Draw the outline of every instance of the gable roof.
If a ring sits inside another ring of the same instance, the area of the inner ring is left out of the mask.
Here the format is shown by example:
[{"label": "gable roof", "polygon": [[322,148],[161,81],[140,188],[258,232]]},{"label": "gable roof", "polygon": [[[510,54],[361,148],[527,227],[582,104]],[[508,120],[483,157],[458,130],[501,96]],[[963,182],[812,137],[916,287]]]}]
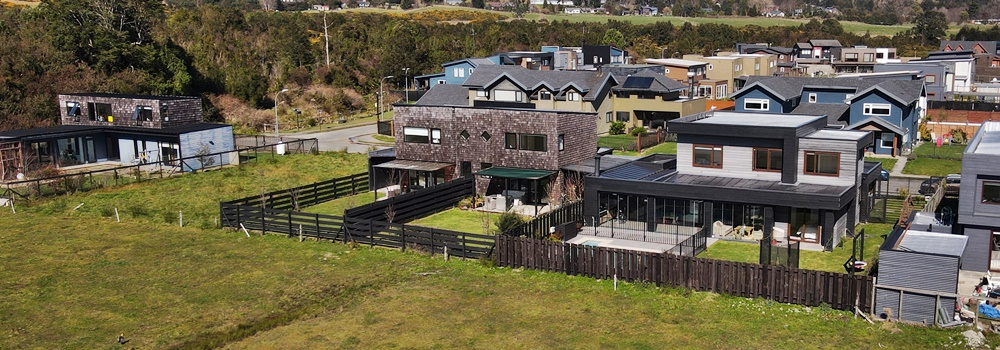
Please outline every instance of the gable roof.
[{"label": "gable roof", "polygon": [[494,62],[487,58],[465,58],[457,60],[448,62],[441,64],[442,67],[445,67],[465,62],[469,63],[473,68],[477,68],[482,65],[495,65]]},{"label": "gable roof", "polygon": [[912,103],[924,95],[924,84],[923,80],[898,80],[890,79],[882,81],[878,84],[857,92],[851,100],[857,99],[871,91],[876,90],[880,90],[894,100],[904,105]]},{"label": "gable roof", "polygon": [[982,46],[987,52],[991,54],[996,55],[998,47],[998,41],[941,41],[939,48],[940,51],[946,51],[946,49],[951,49],[948,51],[953,51],[960,45],[964,48],[970,49],[978,45]]},{"label": "gable roof", "polygon": [[871,117],[854,124],[846,127],[848,129],[855,130],[867,124],[877,124],[885,129],[897,134],[902,135],[906,134],[903,130],[884,119],[880,117]]},{"label": "gable roof", "polygon": [[944,51],[932,52],[928,53],[928,57],[924,59],[918,60],[913,60],[909,62],[924,62],[929,61],[952,60],[970,60],[974,59],[974,54],[972,50],[959,50],[957,51]]},{"label": "gable roof", "polygon": [[842,103],[801,103],[790,113],[795,114],[818,115],[827,115],[827,125],[839,125],[846,126],[847,122],[842,119],[850,108],[850,105]]},{"label": "gable roof", "polygon": [[812,39],[814,40],[809,40],[809,44],[810,44],[814,47],[818,46],[823,47],[842,47],[841,43],[837,40],[830,40],[816,39]]},{"label": "gable roof", "polygon": [[686,89],[686,85],[670,78],[645,70],[634,74],[625,76],[615,75],[615,79],[621,84],[613,88],[616,91],[650,91],[659,93],[676,91]]},{"label": "gable roof", "polygon": [[593,96],[587,95],[590,90],[599,90],[602,85],[606,83],[611,75],[593,71],[547,71],[531,70],[518,66],[494,66],[483,66],[478,69],[468,78],[463,86],[467,88],[487,88],[494,85],[502,80],[507,79],[525,91],[535,91],[543,87],[557,92],[566,90],[571,88],[578,91],[588,99],[592,100]]},{"label": "gable roof", "polygon": [[414,104],[419,105],[442,106],[469,106],[469,88],[455,84],[435,84]]},{"label": "gable roof", "polygon": [[879,89],[895,100],[905,105],[911,103],[923,95],[923,80],[904,80],[888,78],[823,78],[801,77],[771,76],[749,76],[744,88],[732,94],[730,98],[737,98],[755,87],[759,87],[769,92],[775,96],[785,101],[801,96],[804,88],[828,88],[853,90],[856,98],[873,89]]},{"label": "gable roof", "polygon": [[658,59],[652,58],[648,58],[643,61],[648,64],[654,64],[666,66],[683,67],[701,66],[709,64],[706,62],[698,61],[681,59],[671,58]]}]

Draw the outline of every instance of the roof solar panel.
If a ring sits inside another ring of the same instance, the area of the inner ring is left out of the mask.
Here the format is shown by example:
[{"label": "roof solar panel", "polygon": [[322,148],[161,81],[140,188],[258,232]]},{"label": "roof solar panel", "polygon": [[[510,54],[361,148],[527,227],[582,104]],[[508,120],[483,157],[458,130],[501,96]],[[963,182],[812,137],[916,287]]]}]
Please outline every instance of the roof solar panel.
[{"label": "roof solar panel", "polygon": [[654,80],[654,77],[628,77],[624,83],[622,87],[625,88],[635,88],[642,89],[649,88]]}]

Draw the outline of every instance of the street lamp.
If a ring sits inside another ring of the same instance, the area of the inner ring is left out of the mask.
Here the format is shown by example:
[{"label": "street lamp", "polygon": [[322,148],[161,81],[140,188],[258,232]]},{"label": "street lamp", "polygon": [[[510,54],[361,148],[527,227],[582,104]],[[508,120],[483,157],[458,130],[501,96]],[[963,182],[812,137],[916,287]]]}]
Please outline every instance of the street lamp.
[{"label": "street lamp", "polygon": [[380,118],[384,110],[384,99],[383,84],[386,79],[390,79],[395,77],[391,75],[385,77],[380,80],[380,89],[378,99],[379,110],[378,111],[377,121],[380,121]]},{"label": "street lamp", "polygon": [[280,136],[278,122],[278,95],[281,93],[287,92],[288,90],[289,89],[285,88],[276,93],[275,96],[274,101],[275,105],[274,110],[275,108],[275,125],[274,123],[275,134],[279,139],[280,141]]},{"label": "street lamp", "polygon": [[679,51],[675,51],[671,56],[671,58],[674,58],[675,55],[678,55],[679,57],[680,53]]},{"label": "street lamp", "polygon": [[403,69],[404,73],[404,87],[406,98],[406,103],[409,104],[408,93],[408,71],[411,69],[407,67]]}]

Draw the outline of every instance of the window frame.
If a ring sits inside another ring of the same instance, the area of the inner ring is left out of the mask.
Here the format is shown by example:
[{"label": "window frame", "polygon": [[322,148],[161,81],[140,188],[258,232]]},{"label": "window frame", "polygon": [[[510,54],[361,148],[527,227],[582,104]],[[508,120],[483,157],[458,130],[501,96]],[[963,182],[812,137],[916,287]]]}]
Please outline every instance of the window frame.
[{"label": "window frame", "polygon": [[477,97],[483,97],[488,99],[490,97],[489,90],[477,90]]},{"label": "window frame", "polygon": [[[547,152],[547,134],[539,134],[519,133],[517,136],[518,150],[531,151]],[[531,142],[526,142],[526,138],[541,138],[541,142],[536,144],[541,146],[540,149],[528,149],[525,145]]]},{"label": "window frame", "polygon": [[613,112],[609,112],[611,111],[607,112],[606,113],[606,121],[607,123],[611,123],[615,120],[613,119],[614,117]]},{"label": "window frame", "polygon": [[[890,139],[880,138],[880,144],[881,148],[889,149],[893,149],[894,147],[895,142],[895,137],[894,137]],[[886,145],[886,142],[889,142],[889,145]]]},{"label": "window frame", "polygon": [[[804,175],[839,177],[840,173],[840,158],[841,154],[836,152],[822,151],[803,151],[803,167],[802,171]],[[819,172],[820,166],[820,160],[822,155],[831,155],[836,156],[836,173],[829,173]],[[814,171],[808,171],[809,165],[809,157],[811,153],[815,158],[815,164],[813,164]]]},{"label": "window frame", "polygon": [[930,84],[932,84],[936,83],[936,75],[934,74],[929,74],[925,75],[925,83]]},{"label": "window frame", "polygon": [[[406,143],[429,144],[431,141],[431,129],[426,127],[419,127],[403,126],[403,142]],[[422,134],[417,131],[421,131],[422,129]],[[419,140],[413,138],[420,138]]]},{"label": "window frame", "polygon": [[[779,173],[783,171],[783,150],[779,148],[772,148],[754,147],[752,151],[753,155],[752,162],[752,170],[760,172],[775,172]],[[766,158],[768,163],[763,167],[758,167],[757,158],[758,160],[757,154],[762,151],[767,153]],[[772,154],[776,152],[781,153],[777,158],[777,164],[781,167],[775,170],[772,166],[775,160]]]},{"label": "window frame", "polygon": [[430,143],[433,144],[441,144],[441,138],[442,136],[441,129],[437,128],[431,128],[430,131]]},{"label": "window frame", "polygon": [[67,101],[65,106],[67,115],[69,117],[78,117],[82,114],[81,110],[82,110],[80,102],[74,101]]},{"label": "window frame", "polygon": [[566,100],[569,101],[579,101],[580,99],[580,95],[578,92],[574,91],[568,91],[566,94]]},{"label": "window frame", "polygon": [[557,137],[557,148],[560,152],[565,150],[565,134],[558,134]]},{"label": "window frame", "polygon": [[506,132],[504,137],[505,141],[504,148],[510,150],[514,150],[518,149],[518,140],[519,138],[517,133]]},{"label": "window frame", "polygon": [[816,93],[809,93],[808,98],[808,103],[816,103],[818,99],[818,97]]},{"label": "window frame", "polygon": [[[701,144],[692,144],[692,166],[702,168],[714,168],[719,169],[723,168],[724,147],[723,145]],[[711,156],[709,160],[709,164],[698,164],[696,161],[697,157],[696,156],[699,147],[702,148],[708,148],[711,153]],[[715,158],[716,151],[718,151],[718,165],[713,165],[716,159]]]},{"label": "window frame", "polygon": [[[626,123],[632,122],[631,121],[631,119],[632,113],[628,111],[619,111],[615,113],[615,121]],[[625,119],[623,121],[623,117],[624,115]]]},{"label": "window frame", "polygon": [[539,94],[539,99],[548,101],[552,100],[552,93],[548,91],[540,91]]},{"label": "window frame", "polygon": [[[745,98],[743,102],[743,110],[764,111],[769,111],[769,107],[770,99],[750,98]],[[746,106],[751,103],[755,103],[760,105],[760,108],[750,108]]]},{"label": "window frame", "polygon": [[[983,180],[982,183],[981,190],[979,195],[981,204],[994,205],[1000,205],[1000,181]],[[998,194],[996,198],[998,199],[996,202],[992,201],[988,201],[985,196],[986,192],[986,186],[997,187]]]},{"label": "window frame", "polygon": [[[872,116],[891,116],[892,112],[892,105],[887,103],[863,103],[863,115]],[[875,113],[875,109],[884,109],[888,110],[885,114]]]}]

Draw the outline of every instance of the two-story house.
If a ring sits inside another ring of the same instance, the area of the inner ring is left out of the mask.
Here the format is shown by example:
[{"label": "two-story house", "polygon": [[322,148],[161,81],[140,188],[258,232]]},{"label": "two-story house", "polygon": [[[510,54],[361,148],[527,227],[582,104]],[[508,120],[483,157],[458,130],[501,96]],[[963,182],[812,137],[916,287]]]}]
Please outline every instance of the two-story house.
[{"label": "two-story house", "polygon": [[429,89],[431,85],[444,84],[463,84],[479,66],[486,65],[494,65],[499,63],[489,58],[467,58],[444,63],[442,65],[444,71],[439,73],[435,73],[416,76],[413,78],[419,88],[424,89]]},{"label": "two-story house", "polygon": [[[202,106],[199,97],[157,96],[93,93],[58,95],[61,126],[0,132],[0,149],[6,150],[0,165],[1,180],[10,180],[18,173],[27,174],[46,167],[61,168],[77,165],[110,162],[129,164],[167,161],[198,155],[234,150],[233,132],[231,125],[202,123]],[[185,172],[203,167],[197,160],[186,160],[182,166]],[[223,157],[222,162],[229,162],[229,157]]]},{"label": "two-story house", "polygon": [[831,63],[835,73],[867,73],[874,72],[874,65],[893,62],[900,62],[896,57],[896,48],[871,48],[861,45],[857,45],[852,47],[844,47],[831,49]]},{"label": "two-story house", "polygon": [[926,110],[926,91],[921,80],[905,80],[882,78],[817,78],[795,77],[750,77],[745,88],[730,96],[736,101],[735,111],[744,112],[797,113],[822,114],[827,116],[829,127],[873,131],[877,140],[868,151],[879,154],[899,155],[903,150],[911,149],[918,136],[918,124]]},{"label": "two-story house", "polygon": [[776,68],[774,74],[780,75],[798,76],[802,74],[802,70],[797,67],[795,61],[796,57],[793,53],[793,49],[789,48],[773,46],[766,44],[758,44],[736,43],[736,52],[742,54],[758,54],[773,55],[776,59]]},{"label": "two-story house", "polygon": [[945,65],[934,63],[906,62],[908,63],[894,63],[878,64],[874,66],[874,73],[887,73],[898,72],[902,74],[911,74],[915,72],[920,75],[919,78],[923,80],[927,94],[927,99],[933,101],[945,100],[949,95],[945,83],[948,70]]},{"label": "two-story house", "polygon": [[796,62],[803,64],[810,64],[829,63],[831,59],[833,50],[839,48],[843,47],[838,40],[822,40],[814,39],[803,43],[798,43],[793,46],[793,54],[796,58]]},{"label": "two-story house", "polygon": [[655,243],[675,244],[695,235],[712,236],[725,239],[745,239],[801,242],[804,249],[832,250],[869,208],[871,187],[878,178],[880,164],[864,162],[862,150],[874,141],[870,132],[827,129],[826,116],[725,112],[715,111],[685,117],[669,122],[671,131],[677,134],[677,154],[649,156],[626,164],[596,171],[587,181],[584,212],[589,219],[584,235],[651,241]]},{"label": "two-story house", "polygon": [[975,81],[976,69],[976,60],[973,51],[969,50],[962,51],[944,51],[928,53],[928,57],[924,59],[910,61],[910,63],[925,64],[939,64],[946,67],[946,73],[943,78],[947,93],[954,93],[970,92]]},{"label": "two-story house", "polygon": [[997,165],[1000,161],[1000,122],[988,121],[983,123],[966,148],[962,160],[961,183],[958,213],[959,230],[968,238],[968,244],[963,255],[963,269],[978,271],[1000,271],[1000,169]]},{"label": "two-story house", "polygon": [[773,76],[777,69],[777,56],[761,54],[737,54],[726,52],[716,56],[684,55],[685,60],[697,61],[707,63],[706,70],[707,79],[699,81],[696,96],[714,99],[722,99],[727,98],[730,92],[742,88],[748,76]]},{"label": "two-story house", "polygon": [[[651,64],[663,66],[663,75],[669,78],[688,85],[690,87],[689,96],[696,96],[698,92],[698,88],[702,81],[708,80],[707,74],[708,72],[708,63],[692,60],[668,58],[660,59],[652,59],[648,58],[643,61],[647,64]],[[713,86],[718,85],[714,82],[711,82]]]}]

